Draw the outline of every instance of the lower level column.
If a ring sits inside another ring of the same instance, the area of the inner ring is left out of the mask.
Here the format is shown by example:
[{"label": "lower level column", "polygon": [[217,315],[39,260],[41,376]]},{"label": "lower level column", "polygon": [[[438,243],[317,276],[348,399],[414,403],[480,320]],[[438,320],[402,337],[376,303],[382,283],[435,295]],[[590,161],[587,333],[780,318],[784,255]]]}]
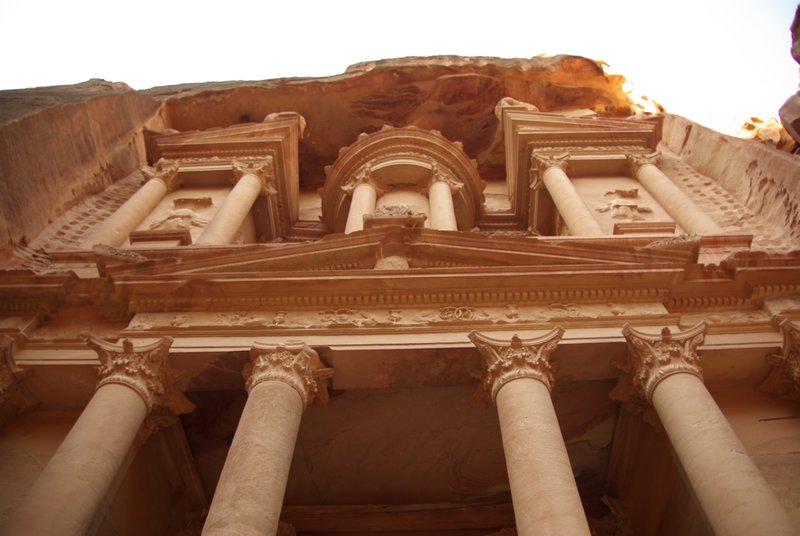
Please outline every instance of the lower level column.
[{"label": "lower level column", "polygon": [[206,536],[217,535],[259,536],[276,534],[295,443],[303,411],[312,400],[327,401],[327,390],[324,379],[332,375],[332,370],[324,368],[317,354],[302,342],[293,341],[277,346],[269,346],[256,343],[251,350],[253,370],[247,382],[249,395],[222,471],[202,534]]},{"label": "lower level column", "polygon": [[786,536],[797,534],[797,530],[724,416],[704,385],[696,348],[703,341],[705,326],[701,324],[692,329],[674,335],[666,327],[659,336],[637,331],[626,325],[623,332],[629,344],[633,361],[633,385],[654,407],[700,506],[715,533],[736,536],[767,534],[774,536]]},{"label": "lower level column", "polygon": [[522,340],[515,335],[510,343],[486,337],[474,332],[469,336],[481,353],[486,370],[481,389],[497,406],[510,485],[517,532],[520,536],[543,535],[590,535],[589,529],[550,395],[553,378],[549,357],[563,334],[563,330],[558,328],[538,339]]}]

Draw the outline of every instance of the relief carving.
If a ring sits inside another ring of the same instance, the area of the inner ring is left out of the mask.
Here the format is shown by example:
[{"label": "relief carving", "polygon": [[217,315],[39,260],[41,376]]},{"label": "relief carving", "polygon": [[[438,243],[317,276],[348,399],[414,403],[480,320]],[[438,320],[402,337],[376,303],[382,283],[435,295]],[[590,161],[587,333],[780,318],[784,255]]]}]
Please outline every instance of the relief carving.
[{"label": "relief carving", "polygon": [[177,162],[168,160],[161,158],[153,167],[145,165],[142,169],[142,173],[146,181],[156,179],[160,179],[167,187],[169,193],[180,187],[180,181],[178,177],[179,166]]},{"label": "relief carving", "polygon": [[607,192],[604,196],[618,196],[619,198],[610,200],[603,206],[594,210],[601,213],[611,212],[612,219],[620,219],[630,221],[640,221],[645,219],[639,214],[648,214],[653,212],[651,208],[640,204],[634,200],[638,198],[638,187],[630,190],[625,190],[619,189]]},{"label": "relief carving", "polygon": [[628,172],[630,177],[636,177],[636,174],[642,166],[649,164],[656,166],[660,160],[661,156],[661,151],[656,151],[648,154],[636,154],[630,153],[626,154],[627,160]]},{"label": "relief carving", "polygon": [[278,193],[275,186],[276,182],[276,177],[274,163],[272,156],[268,156],[264,158],[232,159],[232,165],[234,182],[237,182],[246,175],[252,175],[257,177],[261,184],[261,190],[260,194],[263,196],[275,195]]},{"label": "relief carving", "polygon": [[354,326],[358,327],[369,326],[373,326],[379,322],[372,316],[359,311],[347,308],[340,309],[332,309],[319,312],[319,317],[322,327],[341,326]]},{"label": "relief carving", "polygon": [[167,215],[150,223],[147,229],[152,230],[158,229],[163,230],[177,230],[188,229],[193,226],[200,228],[204,227],[208,224],[209,220],[197,215],[195,211],[189,208],[176,208],[170,210]]},{"label": "relief carving", "polygon": [[327,385],[327,379],[333,376],[333,369],[324,366],[317,353],[302,341],[288,341],[277,345],[267,345],[255,342],[250,350],[252,365],[252,371],[245,371],[247,389],[249,393],[257,385],[265,381],[278,381],[288,384],[297,391],[306,407],[313,401],[323,404],[327,403],[329,397]]},{"label": "relief carving", "polygon": [[470,333],[469,338],[481,353],[484,374],[476,396],[484,401],[491,400],[494,404],[498,391],[508,382],[521,378],[532,378],[540,381],[551,391],[554,380],[553,368],[549,360],[552,353],[556,348],[564,332],[563,328],[558,327],[539,338],[522,340],[515,334],[509,342],[487,337],[477,332]]},{"label": "relief carving", "polygon": [[782,398],[793,401],[800,401],[800,327],[787,318],[782,318],[776,322],[783,335],[783,342],[781,353],[767,355],[766,360],[772,367],[768,378],[757,387],[759,391],[777,395]]}]

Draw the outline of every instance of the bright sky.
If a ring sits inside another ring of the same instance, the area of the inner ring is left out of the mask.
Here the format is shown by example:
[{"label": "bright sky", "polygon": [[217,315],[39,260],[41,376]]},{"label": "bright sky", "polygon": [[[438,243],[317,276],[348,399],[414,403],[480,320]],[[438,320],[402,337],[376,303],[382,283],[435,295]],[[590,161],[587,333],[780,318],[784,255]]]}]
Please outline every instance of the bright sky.
[{"label": "bright sky", "polygon": [[649,95],[671,111],[708,124],[716,119],[740,122],[752,114],[764,118],[776,116],[778,108],[798,87],[798,66],[790,56],[790,28],[797,0],[745,0],[585,1],[564,0],[491,2],[424,0],[381,1],[331,0],[268,1],[144,0],[117,2],[110,0],[0,0],[0,49],[3,55],[0,83],[2,89],[75,83],[93,78],[124,82],[137,89],[187,82],[264,79],[297,76],[323,76],[341,73],[351,63],[388,58],[448,54],[528,58],[540,54],[576,54],[608,62],[610,72],[626,75],[636,93]]}]

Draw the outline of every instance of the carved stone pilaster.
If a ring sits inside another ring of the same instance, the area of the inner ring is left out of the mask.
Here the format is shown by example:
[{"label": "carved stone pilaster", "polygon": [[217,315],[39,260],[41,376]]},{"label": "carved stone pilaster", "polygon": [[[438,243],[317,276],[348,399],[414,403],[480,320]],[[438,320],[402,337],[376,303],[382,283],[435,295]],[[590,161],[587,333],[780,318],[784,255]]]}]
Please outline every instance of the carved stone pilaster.
[{"label": "carved stone pilaster", "polygon": [[88,343],[97,353],[100,360],[98,389],[104,385],[114,383],[126,385],[142,397],[150,413],[155,407],[164,408],[177,415],[191,411],[194,407],[183,395],[177,385],[178,375],[169,365],[167,357],[169,348],[174,340],[167,336],[156,342],[135,347],[129,339],[123,339],[120,344],[115,344],[90,337]]},{"label": "carved stone pilaster", "polygon": [[673,334],[668,327],[663,328],[659,335],[644,333],[632,328],[629,324],[625,324],[622,331],[628,343],[629,349],[629,360],[625,363],[616,365],[626,372],[628,377],[622,380],[612,394],[612,398],[620,399],[619,394],[627,389],[631,394],[649,402],[652,400],[652,395],[659,382],[674,374],[685,373],[692,374],[703,380],[703,374],[696,348],[704,341],[706,323],[701,323],[688,330]]},{"label": "carved stone pilaster", "polygon": [[547,169],[554,167],[566,172],[570,156],[568,152],[554,154],[531,152],[530,189],[539,189],[542,185],[542,176]]},{"label": "carved stone pilaster", "polygon": [[554,382],[553,368],[549,361],[550,356],[557,346],[564,332],[563,328],[557,327],[545,335],[532,339],[520,339],[517,335],[513,336],[510,342],[487,337],[474,331],[469,334],[469,338],[478,349],[482,357],[483,379],[476,394],[484,400],[491,400],[494,404],[498,391],[508,382],[521,378],[531,378],[541,381],[550,391]]},{"label": "carved stone pilaster", "polygon": [[758,386],[759,391],[777,395],[782,398],[794,401],[800,401],[800,327],[787,318],[776,318],[776,322],[783,335],[783,342],[781,354],[771,354],[766,356],[767,362],[773,366],[767,379]]},{"label": "carved stone pilaster", "polygon": [[628,172],[629,176],[635,178],[638,171],[642,166],[648,164],[657,165],[661,157],[661,151],[657,151],[647,154],[638,154],[626,153]]},{"label": "carved stone pilaster", "polygon": [[444,172],[440,167],[437,162],[432,162],[432,170],[430,182],[428,184],[428,188],[436,182],[443,182],[447,184],[450,189],[452,195],[456,194],[463,188],[464,184],[448,173]]},{"label": "carved stone pilaster", "polygon": [[296,390],[307,408],[314,400],[323,405],[329,400],[326,379],[333,375],[333,369],[325,367],[317,353],[302,341],[288,341],[278,345],[267,345],[256,342],[251,349],[252,370],[247,378],[246,387],[249,393],[257,384],[266,381],[278,381],[286,383]]},{"label": "carved stone pilaster", "polygon": [[233,179],[237,182],[246,175],[251,175],[255,176],[260,180],[261,186],[261,195],[264,196],[276,195],[278,193],[275,186],[276,178],[273,156],[268,156],[264,158],[246,159],[236,159],[232,160]]},{"label": "carved stone pilaster", "polygon": [[180,187],[180,180],[178,176],[179,166],[177,162],[161,158],[154,167],[146,166],[141,169],[146,181],[154,179],[160,179],[165,183],[169,193]]}]

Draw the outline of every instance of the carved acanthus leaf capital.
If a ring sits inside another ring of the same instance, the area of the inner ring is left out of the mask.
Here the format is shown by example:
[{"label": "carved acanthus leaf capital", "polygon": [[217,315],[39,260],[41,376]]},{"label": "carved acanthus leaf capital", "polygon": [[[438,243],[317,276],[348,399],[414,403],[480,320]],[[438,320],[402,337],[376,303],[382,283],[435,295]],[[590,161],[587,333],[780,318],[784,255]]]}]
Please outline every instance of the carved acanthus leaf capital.
[{"label": "carved acanthus leaf capital", "polygon": [[498,391],[508,382],[521,378],[531,378],[541,381],[550,391],[554,382],[553,368],[549,360],[564,332],[563,328],[557,327],[545,335],[532,339],[520,339],[517,335],[513,336],[510,342],[487,337],[477,332],[470,333],[469,338],[478,349],[482,358],[483,378],[479,388],[479,395],[485,400],[495,401]]},{"label": "carved acanthus leaf capital", "polygon": [[249,393],[258,384],[265,381],[279,381],[288,384],[297,391],[306,407],[315,401],[325,405],[329,398],[326,379],[333,376],[333,369],[324,366],[317,353],[302,341],[288,341],[278,345],[267,345],[256,342],[251,349],[252,370],[247,379],[246,386]]},{"label": "carved acanthus leaf capital", "polygon": [[153,167],[145,165],[142,169],[142,173],[146,181],[158,179],[164,182],[169,193],[175,190],[180,186],[180,181],[178,173],[179,169],[179,164],[178,162],[161,158]]},{"label": "carved acanthus leaf capital", "polygon": [[276,177],[274,164],[274,160],[272,156],[267,156],[262,158],[235,159],[231,161],[234,182],[237,182],[246,175],[253,175],[259,179],[261,186],[261,195],[266,196],[275,195],[278,193],[275,186],[276,182]]},{"label": "carved acanthus leaf capital", "polygon": [[621,380],[621,384],[614,391],[628,390],[632,394],[651,402],[653,392],[661,381],[674,374],[685,373],[692,374],[703,380],[703,374],[696,348],[703,342],[706,328],[705,323],[701,323],[688,330],[673,334],[668,327],[663,328],[659,335],[649,334],[634,329],[626,323],[622,331],[628,343],[629,351],[629,360],[620,366],[629,376]]},{"label": "carved acanthus leaf capital", "polygon": [[661,157],[661,151],[657,151],[647,154],[638,154],[628,153],[626,154],[629,177],[636,177],[636,174],[641,167],[647,164],[658,165]]},{"label": "carved acanthus leaf capital", "polygon": [[783,335],[783,342],[781,353],[767,355],[766,359],[772,367],[768,378],[757,387],[759,391],[770,393],[789,400],[800,401],[800,327],[788,318],[777,317],[776,322]]},{"label": "carved acanthus leaf capital", "polygon": [[463,188],[464,184],[449,173],[444,171],[437,162],[433,162],[430,181],[428,187],[432,186],[435,182],[443,182],[447,184],[450,189],[451,194],[455,195]]},{"label": "carved acanthus leaf capital", "polygon": [[557,154],[536,152],[532,150],[531,155],[530,184],[529,185],[531,189],[539,188],[542,183],[542,177],[545,171],[550,168],[558,168],[566,172],[570,156],[568,152],[564,152]]},{"label": "carved acanthus leaf capital", "polygon": [[164,407],[176,415],[191,411],[193,406],[183,395],[177,384],[180,376],[168,365],[168,351],[174,339],[166,336],[153,343],[135,346],[129,339],[123,339],[119,345],[90,337],[88,343],[98,355],[100,361],[98,389],[104,385],[114,383],[124,385],[132,389],[141,396],[150,412],[156,407]]},{"label": "carved acanthus leaf capital", "polygon": [[340,186],[341,190],[348,195],[352,195],[356,187],[365,183],[371,185],[376,191],[376,196],[379,197],[385,193],[383,189],[374,177],[372,171],[372,163],[369,162],[356,173],[347,180]]}]

